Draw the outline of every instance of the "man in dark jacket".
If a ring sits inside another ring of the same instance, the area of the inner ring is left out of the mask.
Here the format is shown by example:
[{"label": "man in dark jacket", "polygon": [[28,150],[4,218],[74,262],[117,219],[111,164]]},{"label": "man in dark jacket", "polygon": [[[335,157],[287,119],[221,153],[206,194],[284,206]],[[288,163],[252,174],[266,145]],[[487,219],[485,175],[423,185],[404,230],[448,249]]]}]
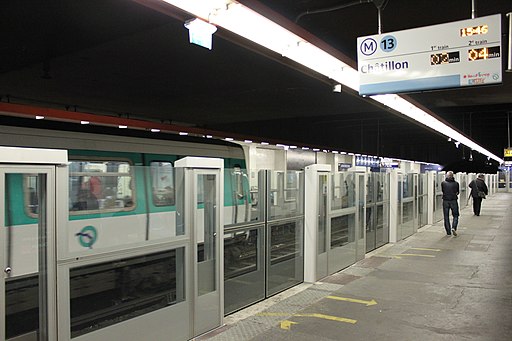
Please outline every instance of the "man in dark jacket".
[{"label": "man in dark jacket", "polygon": [[[457,236],[457,229],[459,214],[458,198],[459,190],[459,183],[454,179],[454,175],[452,171],[447,171],[445,180],[441,184],[443,195],[443,206],[444,224],[447,235],[452,235]],[[453,222],[450,228],[450,209],[452,212],[453,218]]]},{"label": "man in dark jacket", "polygon": [[480,193],[483,193],[488,196],[488,188],[484,181],[484,176],[481,172],[474,181],[473,179],[469,184],[469,188],[471,188],[471,196],[473,200],[473,210],[475,215],[478,216],[480,215],[482,200],[486,197]]}]

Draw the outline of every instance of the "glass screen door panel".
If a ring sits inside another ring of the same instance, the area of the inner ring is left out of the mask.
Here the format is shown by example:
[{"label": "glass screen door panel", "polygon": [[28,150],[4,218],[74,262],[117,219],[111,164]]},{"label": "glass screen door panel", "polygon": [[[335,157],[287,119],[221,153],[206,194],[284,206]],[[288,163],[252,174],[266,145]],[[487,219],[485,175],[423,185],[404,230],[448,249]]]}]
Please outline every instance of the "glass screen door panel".
[{"label": "glass screen door panel", "polygon": [[304,252],[303,245],[304,231],[302,218],[298,219],[290,219],[268,224],[267,245],[267,272],[266,295],[271,296],[294,285],[301,283],[304,278]]},{"label": "glass screen door panel", "polygon": [[219,176],[218,172],[211,172],[195,170],[194,193],[195,202],[194,209],[194,230],[196,254],[195,265],[195,286],[196,290],[195,294],[194,321],[194,334],[198,335],[219,326],[221,318],[219,280],[219,262],[217,241],[219,229],[219,193],[218,182]]},{"label": "glass screen door panel", "polygon": [[0,340],[28,341],[35,340],[49,340],[48,327],[48,268],[47,255],[48,239],[47,232],[49,223],[48,194],[47,189],[52,187],[47,186],[50,170],[39,170],[34,167],[19,167],[15,168],[0,168],[0,248],[1,252],[0,257],[1,274],[0,287]]},{"label": "glass screen door panel", "polygon": [[328,222],[328,180],[329,174],[318,174],[318,220],[317,243],[317,271],[316,278],[319,279],[326,277],[328,274],[328,264],[327,255],[329,239]]}]

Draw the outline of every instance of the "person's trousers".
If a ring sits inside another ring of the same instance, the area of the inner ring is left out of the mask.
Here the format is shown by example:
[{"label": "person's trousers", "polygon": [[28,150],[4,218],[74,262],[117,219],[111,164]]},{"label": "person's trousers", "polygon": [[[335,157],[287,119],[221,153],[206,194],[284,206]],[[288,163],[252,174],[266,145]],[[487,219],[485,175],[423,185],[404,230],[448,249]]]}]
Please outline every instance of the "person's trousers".
[{"label": "person's trousers", "polygon": [[479,216],[480,214],[481,206],[483,198],[479,197],[472,197],[473,201],[473,211],[475,215]]},{"label": "person's trousers", "polygon": [[[443,206],[444,226],[447,234],[451,235],[451,231],[452,227],[455,231],[457,229],[459,216],[459,209],[457,200],[443,200]],[[453,222],[450,226],[450,209],[453,216]]]}]

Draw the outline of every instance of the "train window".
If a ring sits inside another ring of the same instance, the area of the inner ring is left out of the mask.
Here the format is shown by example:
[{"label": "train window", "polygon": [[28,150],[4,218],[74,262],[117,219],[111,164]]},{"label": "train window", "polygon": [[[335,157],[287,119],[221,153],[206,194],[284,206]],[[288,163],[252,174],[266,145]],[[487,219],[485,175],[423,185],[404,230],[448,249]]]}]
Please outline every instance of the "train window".
[{"label": "train window", "polygon": [[71,213],[91,213],[91,211],[122,211],[133,210],[135,206],[133,176],[132,174],[133,168],[128,161],[98,160],[72,160],[69,165],[69,209]]},{"label": "train window", "polygon": [[150,162],[152,190],[153,202],[155,206],[173,206],[175,203],[174,170],[172,164],[169,162]]},{"label": "train window", "polygon": [[[39,206],[37,193],[38,183],[38,175],[27,174],[23,176],[23,191],[24,195],[25,211],[28,216],[34,218],[38,217]],[[16,183],[16,175],[14,175],[12,183]]]}]

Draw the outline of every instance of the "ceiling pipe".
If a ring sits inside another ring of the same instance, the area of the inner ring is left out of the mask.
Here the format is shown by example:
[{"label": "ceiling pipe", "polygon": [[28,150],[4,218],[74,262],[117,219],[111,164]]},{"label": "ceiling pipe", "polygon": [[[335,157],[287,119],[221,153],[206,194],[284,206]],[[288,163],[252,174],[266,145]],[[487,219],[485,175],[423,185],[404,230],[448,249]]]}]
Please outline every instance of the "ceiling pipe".
[{"label": "ceiling pipe", "polygon": [[508,112],[507,115],[507,120],[508,136],[508,148],[512,147],[511,146],[510,135],[510,112]]},{"label": "ceiling pipe", "polygon": [[506,70],[506,72],[512,72],[512,12],[510,12],[506,14],[509,20],[508,40],[508,66]]},{"label": "ceiling pipe", "polygon": [[476,4],[476,0],[472,0],[472,5],[471,18],[474,19],[477,17]]},{"label": "ceiling pipe", "polygon": [[373,0],[357,0],[359,1],[354,1],[349,3],[333,6],[315,10],[308,10],[299,14],[295,19],[295,23],[296,23],[304,16],[312,14],[316,14],[328,12],[346,8],[356,5],[373,2]]},{"label": "ceiling pipe", "polygon": [[378,11],[378,34],[381,34],[382,32],[382,25],[381,14],[387,4],[389,0],[374,0],[372,1],[376,7]]}]

